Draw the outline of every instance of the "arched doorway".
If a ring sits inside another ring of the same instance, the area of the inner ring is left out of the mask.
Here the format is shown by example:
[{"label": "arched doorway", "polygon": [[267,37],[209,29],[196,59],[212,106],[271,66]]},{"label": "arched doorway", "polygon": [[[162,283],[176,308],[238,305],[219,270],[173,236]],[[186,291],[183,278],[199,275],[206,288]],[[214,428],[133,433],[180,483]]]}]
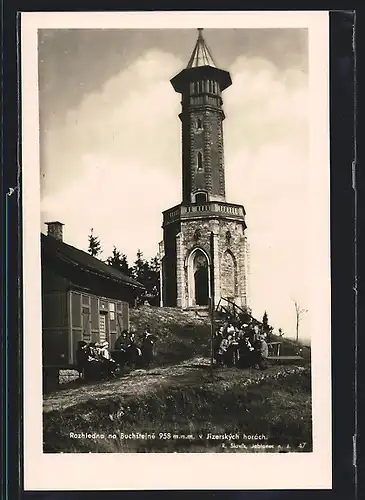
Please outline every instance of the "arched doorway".
[{"label": "arched doorway", "polygon": [[189,301],[190,306],[207,306],[209,303],[210,292],[209,267],[208,259],[205,253],[201,249],[197,249],[190,255],[189,262]]}]

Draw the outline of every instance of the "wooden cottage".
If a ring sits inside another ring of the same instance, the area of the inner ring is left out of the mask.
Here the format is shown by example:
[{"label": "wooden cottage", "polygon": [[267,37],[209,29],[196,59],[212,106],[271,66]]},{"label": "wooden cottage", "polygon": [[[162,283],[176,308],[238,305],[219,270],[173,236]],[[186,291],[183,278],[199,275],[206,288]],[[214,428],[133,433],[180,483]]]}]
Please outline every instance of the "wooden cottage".
[{"label": "wooden cottage", "polygon": [[48,373],[56,370],[72,368],[76,365],[76,350],[79,341],[100,342],[107,340],[112,348],[121,331],[129,328],[129,308],[144,291],[143,285],[85,252],[63,242],[63,225],[59,222],[48,223],[48,235],[41,234],[42,292],[43,367]]}]

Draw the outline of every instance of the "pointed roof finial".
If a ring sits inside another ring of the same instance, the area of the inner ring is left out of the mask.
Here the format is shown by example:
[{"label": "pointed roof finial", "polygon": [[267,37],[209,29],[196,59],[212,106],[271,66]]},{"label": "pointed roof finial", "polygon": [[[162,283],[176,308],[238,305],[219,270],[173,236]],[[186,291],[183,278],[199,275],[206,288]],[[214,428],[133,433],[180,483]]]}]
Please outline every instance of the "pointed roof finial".
[{"label": "pointed roof finial", "polygon": [[198,28],[198,38],[194,49],[188,64],[186,68],[191,68],[203,66],[207,66],[216,67],[216,65],[209,49],[204,39],[202,33],[204,28]]}]

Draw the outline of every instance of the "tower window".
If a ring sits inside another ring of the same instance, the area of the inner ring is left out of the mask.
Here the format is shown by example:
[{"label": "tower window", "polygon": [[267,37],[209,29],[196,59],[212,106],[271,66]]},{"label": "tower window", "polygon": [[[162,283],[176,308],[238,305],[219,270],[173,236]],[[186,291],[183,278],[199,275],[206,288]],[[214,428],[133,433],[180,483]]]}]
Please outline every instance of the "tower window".
[{"label": "tower window", "polygon": [[203,168],[203,156],[201,152],[199,151],[197,154],[197,166],[198,170],[202,170]]},{"label": "tower window", "polygon": [[202,123],[202,119],[200,118],[198,118],[197,121],[197,129],[202,129],[203,127]]},{"label": "tower window", "polygon": [[196,229],[195,233],[194,234],[194,240],[197,242],[201,237],[201,233],[200,229]]},{"label": "tower window", "polygon": [[207,202],[207,194],[203,192],[199,193],[198,192],[195,196],[195,202],[199,205],[201,205]]}]

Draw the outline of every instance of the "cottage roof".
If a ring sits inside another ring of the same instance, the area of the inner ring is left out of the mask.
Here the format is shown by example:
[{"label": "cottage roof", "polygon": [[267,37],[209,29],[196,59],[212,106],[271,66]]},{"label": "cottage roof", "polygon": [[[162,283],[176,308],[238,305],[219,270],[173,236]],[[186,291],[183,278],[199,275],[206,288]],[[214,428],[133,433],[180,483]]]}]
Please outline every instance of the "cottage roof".
[{"label": "cottage roof", "polygon": [[125,286],[137,289],[144,290],[144,285],[106,264],[100,260],[81,250],[51,236],[41,233],[41,241],[42,253],[45,255],[52,255],[61,260],[80,269],[110,280],[115,282],[119,282]]}]

